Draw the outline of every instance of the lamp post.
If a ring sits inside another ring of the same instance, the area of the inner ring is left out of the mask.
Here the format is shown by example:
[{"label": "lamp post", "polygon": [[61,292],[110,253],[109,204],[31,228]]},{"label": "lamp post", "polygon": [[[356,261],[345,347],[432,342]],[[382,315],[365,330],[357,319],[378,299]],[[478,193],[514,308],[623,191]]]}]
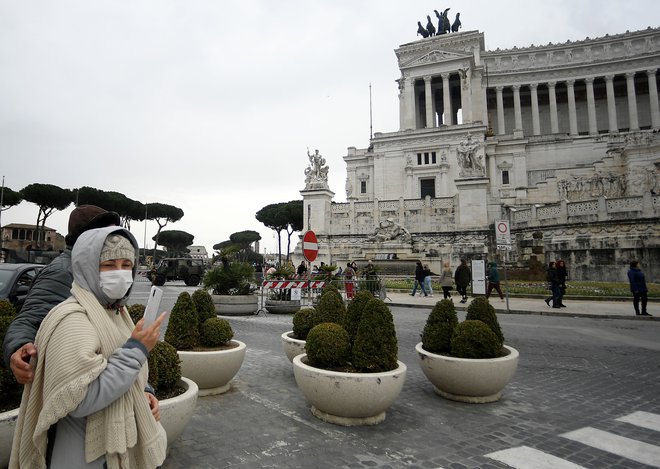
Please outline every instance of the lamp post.
[{"label": "lamp post", "polygon": [[4,240],[1,219],[2,212],[4,209],[4,184],[5,178],[3,174],[2,179],[2,185],[0,189],[0,262],[4,262],[4,251],[2,251],[3,247],[3,242]]},{"label": "lamp post", "polygon": [[144,229],[143,250],[143,255],[145,264],[147,264],[146,251],[146,242],[147,222],[147,218],[148,204],[145,203],[145,210],[144,225]]}]

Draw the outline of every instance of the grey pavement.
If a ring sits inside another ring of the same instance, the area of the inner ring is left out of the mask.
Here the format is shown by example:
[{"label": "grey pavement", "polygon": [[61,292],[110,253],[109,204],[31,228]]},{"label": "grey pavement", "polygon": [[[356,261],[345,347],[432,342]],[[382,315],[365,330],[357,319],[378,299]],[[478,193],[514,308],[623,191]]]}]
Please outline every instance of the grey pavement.
[{"label": "grey pavement", "polygon": [[[172,444],[163,469],[184,468],[475,468],[635,468],[660,467],[660,321],[633,316],[631,302],[566,301],[568,308],[553,311],[540,299],[510,298],[510,310],[526,314],[506,314],[502,309],[507,305],[493,298],[507,342],[522,354],[517,372],[499,402],[479,405],[454,402],[439,397],[419,368],[414,350],[427,316],[438,297],[422,298],[394,292],[389,294],[399,345],[399,359],[409,367],[404,388],[381,424],[370,427],[343,427],[316,420],[296,385],[292,368],[281,347],[280,334],[291,329],[291,315],[264,314],[245,317],[228,317],[237,338],[247,344],[246,358],[229,391],[222,395],[199,398],[195,414],[180,439]],[[649,313],[660,315],[657,302],[652,304]],[[168,287],[173,298],[182,287]]]}]

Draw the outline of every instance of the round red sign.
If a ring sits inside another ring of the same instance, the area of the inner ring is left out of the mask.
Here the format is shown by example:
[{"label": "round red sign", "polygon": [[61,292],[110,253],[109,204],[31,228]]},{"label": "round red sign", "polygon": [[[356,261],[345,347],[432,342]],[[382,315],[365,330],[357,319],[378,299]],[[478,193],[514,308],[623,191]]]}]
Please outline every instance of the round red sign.
[{"label": "round red sign", "polygon": [[309,262],[313,262],[317,258],[318,252],[318,241],[316,236],[313,231],[309,230],[304,234],[303,239],[303,254],[305,259]]}]

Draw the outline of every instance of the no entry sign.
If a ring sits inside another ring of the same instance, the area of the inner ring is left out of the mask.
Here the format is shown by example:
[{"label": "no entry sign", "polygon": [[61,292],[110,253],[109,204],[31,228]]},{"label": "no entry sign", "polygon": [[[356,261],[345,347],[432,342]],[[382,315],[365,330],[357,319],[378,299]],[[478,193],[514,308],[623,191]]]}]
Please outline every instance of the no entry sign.
[{"label": "no entry sign", "polygon": [[318,252],[318,241],[316,236],[313,231],[309,230],[304,234],[303,239],[303,254],[305,259],[309,262],[313,262],[317,258]]}]

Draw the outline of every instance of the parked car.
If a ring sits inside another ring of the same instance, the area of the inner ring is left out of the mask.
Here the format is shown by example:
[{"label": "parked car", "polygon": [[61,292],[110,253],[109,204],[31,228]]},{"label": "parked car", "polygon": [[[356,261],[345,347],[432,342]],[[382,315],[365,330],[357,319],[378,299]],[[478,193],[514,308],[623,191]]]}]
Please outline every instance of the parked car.
[{"label": "parked car", "polygon": [[28,292],[35,278],[44,266],[39,264],[30,264],[24,263],[20,264],[6,263],[0,263],[0,299],[7,299],[13,304],[17,312],[19,312],[24,302]]},{"label": "parked car", "polygon": [[204,274],[205,270],[204,262],[200,259],[186,258],[165,258],[160,261],[157,267],[155,274],[155,279],[152,280],[155,285],[162,286],[166,281],[181,280],[185,281],[186,285],[191,286],[195,286],[199,285],[200,281]]}]

